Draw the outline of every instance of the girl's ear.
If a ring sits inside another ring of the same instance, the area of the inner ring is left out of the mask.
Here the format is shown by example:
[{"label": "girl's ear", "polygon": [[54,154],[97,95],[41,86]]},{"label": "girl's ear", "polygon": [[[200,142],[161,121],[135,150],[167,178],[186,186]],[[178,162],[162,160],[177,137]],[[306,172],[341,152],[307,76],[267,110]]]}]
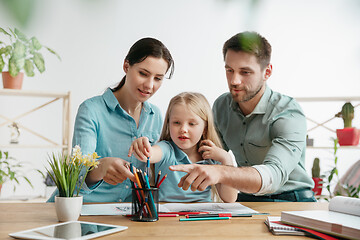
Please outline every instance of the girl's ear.
[{"label": "girl's ear", "polygon": [[125,60],[123,65],[123,69],[126,74],[128,70],[130,65],[128,61],[126,60]]}]

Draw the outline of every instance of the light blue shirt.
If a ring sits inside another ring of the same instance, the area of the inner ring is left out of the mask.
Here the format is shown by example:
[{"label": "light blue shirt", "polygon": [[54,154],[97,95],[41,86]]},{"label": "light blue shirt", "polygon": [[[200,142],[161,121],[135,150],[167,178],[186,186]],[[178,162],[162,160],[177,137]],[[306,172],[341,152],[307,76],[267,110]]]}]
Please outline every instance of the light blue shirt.
[{"label": "light blue shirt", "polygon": [[[158,173],[161,169],[161,176],[167,174],[167,178],[163,182],[159,188],[159,201],[172,202],[211,202],[211,186],[207,187],[204,191],[200,191],[196,190],[194,193],[190,188],[186,191],[177,186],[181,178],[186,175],[186,173],[177,171],[173,171],[169,170],[169,166],[173,165],[186,164],[192,164],[186,153],[179,149],[173,141],[163,141],[156,143],[162,150],[162,157],[161,161],[155,164],[155,173]],[[197,162],[197,164],[221,164],[213,160],[208,159]]]},{"label": "light blue shirt", "polygon": [[[122,109],[111,89],[109,87],[103,95],[91,98],[83,102],[79,107],[75,122],[73,140],[73,146],[79,145],[84,155],[95,151],[101,158],[108,157],[117,157],[125,160],[134,165],[137,169],[144,169],[146,164],[137,160],[134,156],[128,157],[128,151],[134,139],[144,136],[148,137],[151,144],[155,143],[159,138],[162,125],[162,119],[159,108],[145,101],[142,108],[138,128],[135,121],[126,111]],[[84,202],[131,202],[131,184],[129,178],[122,183],[115,186],[102,181],[89,188],[84,182],[83,188],[80,192],[83,197]],[[58,193],[56,191],[48,201],[54,201],[54,196]]]},{"label": "light blue shirt", "polygon": [[254,166],[259,172],[263,180],[262,188],[258,194],[264,195],[281,193],[285,191],[289,191],[304,188],[313,188],[313,181],[306,172],[305,166],[306,132],[306,120],[302,110],[296,101],[292,98],[273,91],[267,85],[264,94],[252,113],[244,116],[237,103],[233,101],[232,97],[230,93],[226,93],[222,95],[214,102],[213,109],[216,127],[223,142],[225,149],[232,151],[236,159],[238,166]]}]

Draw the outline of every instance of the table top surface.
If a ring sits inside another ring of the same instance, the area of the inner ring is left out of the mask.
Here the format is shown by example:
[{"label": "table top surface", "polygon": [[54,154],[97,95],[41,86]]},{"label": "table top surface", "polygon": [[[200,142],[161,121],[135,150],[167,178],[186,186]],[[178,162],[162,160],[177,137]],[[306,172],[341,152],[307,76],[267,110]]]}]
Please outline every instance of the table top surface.
[{"label": "table top surface", "polygon": [[[162,217],[156,222],[135,222],[124,216],[80,216],[78,220],[85,221],[127,226],[128,230],[101,237],[99,239],[145,239],[149,240],[168,239],[239,239],[266,239],[279,237],[270,233],[264,222],[268,215],[255,215],[250,217],[233,218],[229,220],[203,221],[187,222],[180,222],[178,217]],[[11,233],[58,223],[54,203],[0,203],[0,239],[14,239],[7,235]],[[259,212],[265,212],[270,214],[270,216],[280,216],[282,211],[309,210],[328,210],[328,202],[307,203],[293,202],[242,202],[242,204]],[[299,239],[304,237],[298,236],[286,236],[286,239]]]}]

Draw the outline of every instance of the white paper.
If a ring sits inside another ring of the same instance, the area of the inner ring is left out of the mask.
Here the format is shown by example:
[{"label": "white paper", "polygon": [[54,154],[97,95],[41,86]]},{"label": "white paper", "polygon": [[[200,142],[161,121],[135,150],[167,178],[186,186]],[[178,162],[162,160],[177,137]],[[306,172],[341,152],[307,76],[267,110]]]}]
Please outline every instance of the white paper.
[{"label": "white paper", "polygon": [[[258,213],[258,212],[239,203],[168,203],[164,204],[159,204],[159,211],[164,213],[169,212],[198,212],[221,213],[244,214],[251,213]],[[131,203],[116,203],[110,204],[86,204],[82,206],[81,215],[131,215]]]},{"label": "white paper", "polygon": [[220,213],[244,214],[251,213],[258,213],[258,212],[239,203],[184,203],[165,203],[167,204],[162,204],[163,210],[167,209],[167,212],[199,212]]}]

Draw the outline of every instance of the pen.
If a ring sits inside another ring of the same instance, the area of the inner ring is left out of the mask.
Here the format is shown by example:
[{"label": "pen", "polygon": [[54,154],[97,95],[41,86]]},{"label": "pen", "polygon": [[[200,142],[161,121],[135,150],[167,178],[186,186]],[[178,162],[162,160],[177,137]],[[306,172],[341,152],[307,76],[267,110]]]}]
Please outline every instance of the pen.
[{"label": "pen", "polygon": [[207,217],[203,218],[180,218],[179,221],[200,221],[215,220],[228,220],[232,218],[230,217],[210,217],[206,218]]},{"label": "pen", "polygon": [[217,217],[252,217],[252,214],[238,214],[224,213],[221,213],[217,214],[190,214],[186,215],[186,218],[200,218]]}]

